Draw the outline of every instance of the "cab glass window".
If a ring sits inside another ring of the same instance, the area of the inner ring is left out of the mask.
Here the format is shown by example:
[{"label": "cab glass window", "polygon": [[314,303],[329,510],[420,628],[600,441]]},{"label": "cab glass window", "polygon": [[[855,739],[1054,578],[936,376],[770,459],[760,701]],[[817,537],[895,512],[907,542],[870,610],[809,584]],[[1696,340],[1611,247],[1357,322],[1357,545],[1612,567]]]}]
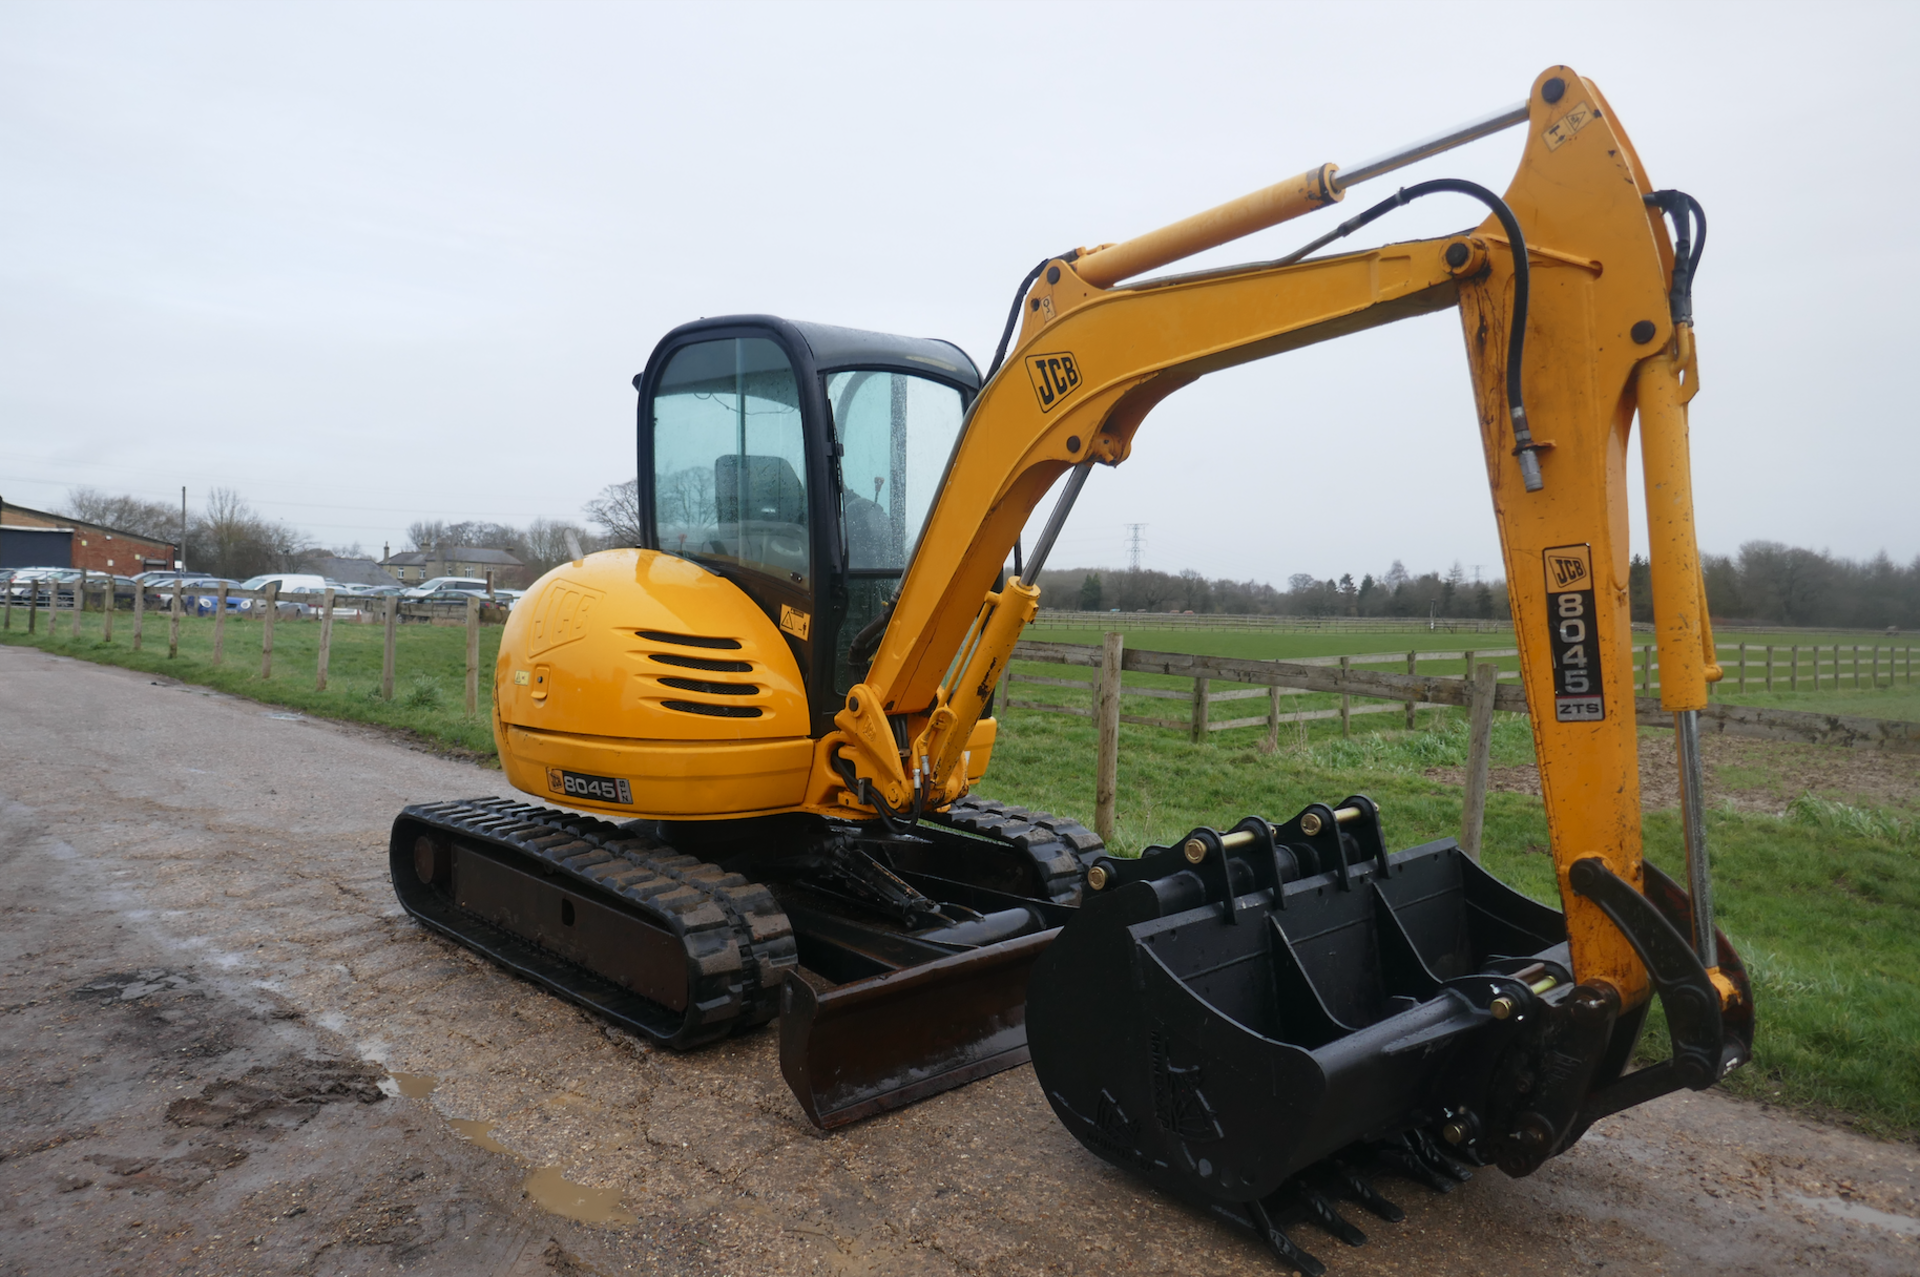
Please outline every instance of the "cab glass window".
[{"label": "cab glass window", "polygon": [[691,558],[725,562],[765,572],[806,589],[810,578],[810,547],[804,437],[795,375],[781,347],[766,338],[734,338],[697,343],[677,351],[660,377],[653,403],[654,510],[656,542],[662,550]]},{"label": "cab glass window", "polygon": [[938,383],[903,373],[858,370],[830,374],[826,382],[837,438],[842,448],[843,516],[849,567],[855,571],[903,571],[930,511],[964,415],[960,392]]}]

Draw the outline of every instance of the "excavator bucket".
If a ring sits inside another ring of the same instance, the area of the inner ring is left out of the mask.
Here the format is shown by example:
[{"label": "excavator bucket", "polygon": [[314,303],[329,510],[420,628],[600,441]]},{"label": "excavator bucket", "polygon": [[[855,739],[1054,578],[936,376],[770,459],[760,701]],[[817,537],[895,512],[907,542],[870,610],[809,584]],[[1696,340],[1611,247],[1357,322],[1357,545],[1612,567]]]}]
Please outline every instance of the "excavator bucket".
[{"label": "excavator bucket", "polygon": [[[1623,1014],[1612,989],[1576,984],[1570,970],[1563,914],[1506,888],[1448,839],[1388,855],[1374,804],[1359,795],[1332,806],[1315,804],[1281,826],[1254,816],[1227,833],[1198,828],[1177,846],[1150,848],[1137,862],[1102,858],[1090,876],[1099,889],[1039,960],[1028,993],[1032,1061],[1057,1116],[1092,1152],[1259,1236],[1289,1265],[1312,1274],[1322,1266],[1285,1234],[1287,1225],[1310,1219],[1353,1245],[1365,1238],[1335,1207],[1344,1198],[1390,1220],[1401,1215],[1370,1183],[1383,1170],[1444,1190],[1487,1161],[1522,1175],[1574,1142],[1595,1118],[1679,1086],[1704,1087],[1748,1057],[1752,1031],[1746,975],[1723,938],[1720,971],[1738,986],[1745,1015],[1718,1016],[1710,979],[1681,938],[1687,898],[1648,865],[1649,894],[1595,880],[1592,891],[1611,900],[1668,1007],[1675,1060],[1625,1077],[1646,1007]],[[1694,1019],[1677,1026],[1675,1007],[1685,1003]]]}]

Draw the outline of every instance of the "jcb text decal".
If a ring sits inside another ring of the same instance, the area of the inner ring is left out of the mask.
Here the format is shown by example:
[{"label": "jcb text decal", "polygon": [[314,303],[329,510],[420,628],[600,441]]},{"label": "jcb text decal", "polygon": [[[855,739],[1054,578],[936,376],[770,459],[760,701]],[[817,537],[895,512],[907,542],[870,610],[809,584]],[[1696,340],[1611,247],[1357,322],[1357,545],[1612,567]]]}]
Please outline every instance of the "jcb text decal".
[{"label": "jcb text decal", "polygon": [[1082,374],[1073,355],[1067,351],[1029,356],[1026,363],[1042,412],[1047,413],[1082,385]]},{"label": "jcb text decal", "polygon": [[1558,722],[1598,722],[1605,718],[1596,624],[1595,587],[1588,544],[1548,548],[1544,553],[1554,685],[1555,717]]}]

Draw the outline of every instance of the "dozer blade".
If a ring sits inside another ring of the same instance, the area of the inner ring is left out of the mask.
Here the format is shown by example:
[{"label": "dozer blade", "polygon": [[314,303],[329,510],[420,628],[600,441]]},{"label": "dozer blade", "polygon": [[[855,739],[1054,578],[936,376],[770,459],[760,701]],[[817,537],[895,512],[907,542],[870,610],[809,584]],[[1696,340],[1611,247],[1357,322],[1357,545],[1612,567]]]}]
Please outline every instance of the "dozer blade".
[{"label": "dozer blade", "polygon": [[1027,1062],[1026,991],[1032,965],[1058,933],[1056,928],[818,992],[797,973],[788,973],[781,995],[779,1032],[782,1073],[810,1120],[821,1129],[831,1129],[906,1105]]},{"label": "dozer blade", "polygon": [[1038,1081],[1061,1122],[1095,1154],[1262,1238],[1284,1263],[1311,1273],[1321,1268],[1283,1229],[1310,1221],[1353,1245],[1365,1238],[1335,1207],[1345,1199],[1389,1219],[1399,1214],[1369,1183],[1385,1172],[1445,1190],[1488,1161],[1519,1176],[1573,1144],[1594,1118],[1677,1088],[1708,1086],[1750,1054],[1752,998],[1737,956],[1723,940],[1721,971],[1739,987],[1741,1000],[1723,1020],[1712,984],[1674,925],[1685,922],[1685,898],[1649,865],[1647,894],[1591,868],[1584,876],[1644,959],[1668,1013],[1675,1060],[1623,1078],[1647,1008],[1623,1011],[1612,988],[1574,983],[1562,914],[1505,887],[1446,839],[1388,855],[1373,803],[1358,795],[1333,806],[1315,804],[1281,826],[1253,817],[1226,833],[1198,828],[1177,846],[1149,848],[1138,861],[1100,859],[1090,877],[1098,888],[1036,964],[1029,990],[1030,1050]]}]

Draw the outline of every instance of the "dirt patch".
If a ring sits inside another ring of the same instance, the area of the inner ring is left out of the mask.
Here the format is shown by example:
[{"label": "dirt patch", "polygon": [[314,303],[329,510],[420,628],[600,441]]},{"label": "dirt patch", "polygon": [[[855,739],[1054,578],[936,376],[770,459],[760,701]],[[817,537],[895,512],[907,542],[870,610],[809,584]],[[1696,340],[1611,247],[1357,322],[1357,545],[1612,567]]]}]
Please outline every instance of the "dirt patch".
[{"label": "dirt patch", "polygon": [[199,1095],[173,1101],[165,1110],[165,1119],[176,1126],[224,1129],[235,1127],[288,1129],[308,1122],[325,1104],[350,1100],[372,1104],[386,1098],[378,1085],[386,1072],[357,1061],[302,1059],[268,1066],[256,1065],[239,1078],[215,1080],[203,1088]]},{"label": "dirt patch", "polygon": [[[1716,735],[1701,739],[1709,806],[1729,805],[1739,810],[1782,814],[1792,800],[1806,793],[1859,805],[1920,811],[1920,754],[1766,741]],[[1679,806],[1678,772],[1672,735],[1661,730],[1642,731],[1638,743],[1642,809],[1650,812]],[[1489,791],[1538,795],[1542,792],[1537,765],[1491,768]],[[1428,768],[1425,777],[1450,785],[1465,785],[1464,767]]]}]

